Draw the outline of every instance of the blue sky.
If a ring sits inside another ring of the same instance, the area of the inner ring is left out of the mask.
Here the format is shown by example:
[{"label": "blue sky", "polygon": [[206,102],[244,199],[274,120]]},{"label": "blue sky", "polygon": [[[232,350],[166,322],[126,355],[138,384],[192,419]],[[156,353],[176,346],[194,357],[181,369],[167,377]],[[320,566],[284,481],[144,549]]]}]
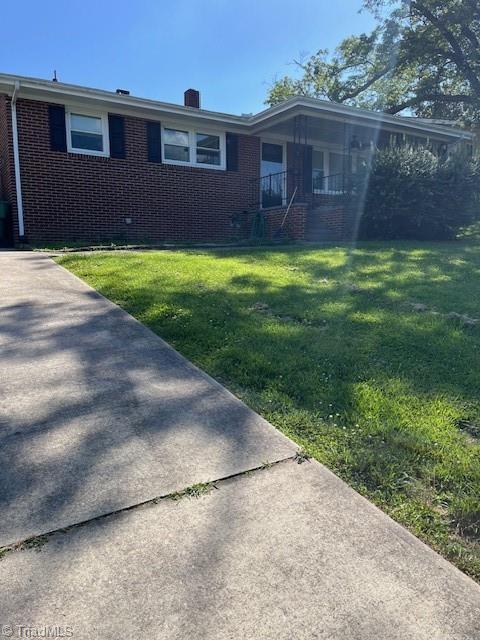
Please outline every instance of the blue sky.
[{"label": "blue sky", "polygon": [[2,33],[0,71],[50,79],[55,68],[61,81],[111,90],[119,87],[129,89],[133,95],[180,103],[185,89],[191,87],[200,89],[204,108],[234,113],[255,112],[262,109],[268,86],[276,78],[294,71],[290,60],[323,48],[333,49],[344,36],[369,30],[373,25],[372,17],[366,12],[359,14],[361,0],[209,0],[85,0],[81,3],[24,0],[2,4]]}]

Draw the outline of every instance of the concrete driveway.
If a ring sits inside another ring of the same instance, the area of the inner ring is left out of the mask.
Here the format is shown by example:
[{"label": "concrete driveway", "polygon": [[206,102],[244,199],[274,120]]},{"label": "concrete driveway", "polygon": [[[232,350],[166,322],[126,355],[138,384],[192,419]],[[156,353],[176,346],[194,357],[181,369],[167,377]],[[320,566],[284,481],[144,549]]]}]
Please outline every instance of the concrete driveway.
[{"label": "concrete driveway", "polygon": [[[11,545],[36,535],[22,550],[6,553],[0,563],[0,624],[20,638],[21,627],[69,629],[73,638],[284,639],[480,639],[480,587],[345,485],[319,463],[295,461],[296,446],[212,379],[197,369],[146,328],[45,256],[31,253],[0,252],[1,297],[0,302],[1,395],[0,400],[0,545]],[[197,483],[216,481],[200,498],[157,499]]]}]

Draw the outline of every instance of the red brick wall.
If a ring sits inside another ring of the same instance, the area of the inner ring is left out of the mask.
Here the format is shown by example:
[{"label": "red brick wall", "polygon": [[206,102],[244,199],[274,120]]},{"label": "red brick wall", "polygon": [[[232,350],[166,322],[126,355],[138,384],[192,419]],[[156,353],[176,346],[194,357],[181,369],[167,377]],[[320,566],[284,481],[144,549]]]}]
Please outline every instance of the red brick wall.
[{"label": "red brick wall", "polygon": [[[308,210],[308,206],[304,204],[292,204],[285,221],[284,228],[288,237],[294,240],[303,240],[305,235],[305,229]],[[283,207],[275,210],[268,210],[267,217],[268,238],[272,236],[282,223],[287,209]]]},{"label": "red brick wall", "polygon": [[324,194],[317,194],[314,199],[310,210],[308,214],[306,230],[308,239],[311,240],[321,239],[323,232],[319,231],[319,226],[323,227],[331,233],[331,235],[337,239],[347,239],[351,229],[351,219],[348,214],[347,200],[343,197]]},{"label": "red brick wall", "polygon": [[11,205],[11,220],[14,224],[16,229],[17,223],[16,200],[15,177],[13,159],[13,147],[11,131],[11,112],[10,101],[5,95],[0,95],[0,199],[7,200]]},{"label": "red brick wall", "polygon": [[340,237],[344,236],[346,219],[345,205],[339,204],[338,205],[334,205],[322,207],[316,210],[315,214],[318,220],[322,222],[325,226]]},{"label": "red brick wall", "polygon": [[315,213],[325,226],[336,232],[341,236],[345,230],[347,201],[345,197],[325,194],[319,195],[317,194],[315,201]]},{"label": "red brick wall", "polygon": [[[286,219],[283,229],[283,237],[293,240],[303,240],[305,236],[306,224],[309,207],[306,203],[292,204]],[[268,208],[263,211],[266,223],[265,234],[265,239],[271,239],[275,237],[276,233],[280,228],[284,219],[287,208],[285,205],[280,207]],[[253,221],[254,213],[247,216],[246,225],[246,237],[250,237]]]},{"label": "red brick wall", "polygon": [[0,95],[0,198],[7,199],[9,195],[9,178],[10,168],[9,163],[10,159],[9,140],[9,130],[8,107],[6,98],[4,95]]},{"label": "red brick wall", "polygon": [[[250,191],[250,180],[259,176],[259,138],[239,135],[239,171],[221,171],[147,162],[146,128],[144,119],[125,117],[126,160],[49,151],[48,104],[20,99],[17,104],[25,229],[28,240],[75,240],[96,241],[100,240],[145,241],[181,240],[194,241],[222,241],[238,235],[238,229],[231,225],[231,216],[247,208]],[[125,224],[126,217],[132,218],[132,225]]]}]

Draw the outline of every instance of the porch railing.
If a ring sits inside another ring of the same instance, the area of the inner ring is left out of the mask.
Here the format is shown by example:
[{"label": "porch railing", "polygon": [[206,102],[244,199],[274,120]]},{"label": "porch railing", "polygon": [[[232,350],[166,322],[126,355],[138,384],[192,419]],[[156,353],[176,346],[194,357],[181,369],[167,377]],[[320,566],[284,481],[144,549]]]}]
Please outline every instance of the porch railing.
[{"label": "porch railing", "polygon": [[347,173],[339,173],[324,176],[321,172],[314,172],[310,180],[305,179],[300,172],[288,170],[282,172],[274,173],[252,180],[250,186],[250,207],[255,208],[270,208],[285,205],[296,188],[296,201],[312,201],[323,196],[337,196],[354,195],[358,186],[358,179],[355,174]]},{"label": "porch railing", "polygon": [[322,174],[314,172],[312,180],[312,190],[313,194],[328,194],[330,195],[343,194],[348,191],[349,177],[343,173],[332,174],[326,176]]},{"label": "porch railing", "polygon": [[251,180],[250,187],[251,190],[250,197],[251,206],[256,207],[268,208],[278,206],[284,204],[289,191],[289,176],[291,176],[291,172],[285,171],[266,175],[256,179]]}]

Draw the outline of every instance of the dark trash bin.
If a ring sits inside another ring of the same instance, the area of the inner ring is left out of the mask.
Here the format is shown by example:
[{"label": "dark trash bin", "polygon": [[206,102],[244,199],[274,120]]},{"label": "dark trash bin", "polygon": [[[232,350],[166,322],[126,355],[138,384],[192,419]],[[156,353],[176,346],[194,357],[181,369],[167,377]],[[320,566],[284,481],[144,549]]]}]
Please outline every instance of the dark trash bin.
[{"label": "dark trash bin", "polygon": [[0,246],[4,247],[10,245],[10,206],[9,202],[0,200]]}]

